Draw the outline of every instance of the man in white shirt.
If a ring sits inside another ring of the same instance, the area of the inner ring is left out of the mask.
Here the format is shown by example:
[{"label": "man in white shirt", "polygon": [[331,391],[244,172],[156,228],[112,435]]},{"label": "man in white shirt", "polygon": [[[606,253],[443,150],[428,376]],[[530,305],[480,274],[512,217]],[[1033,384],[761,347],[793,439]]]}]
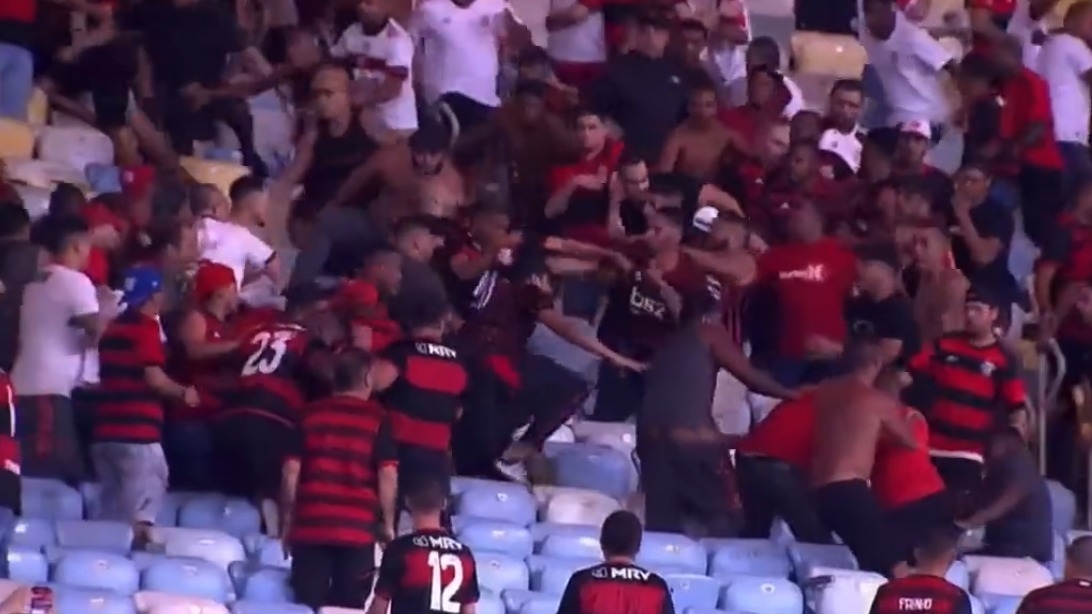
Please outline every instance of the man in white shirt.
[{"label": "man in white shirt", "polygon": [[1092,160],[1089,156],[1089,118],[1092,113],[1092,98],[1089,93],[1092,80],[1092,50],[1088,47],[1092,37],[1092,4],[1080,2],[1071,6],[1066,15],[1062,30],[1050,36],[1043,45],[1038,58],[1038,73],[1048,82],[1055,135],[1065,162],[1066,182],[1072,188],[1083,179],[1092,177]]},{"label": "man in white shirt", "polygon": [[954,61],[953,56],[932,36],[904,15],[893,0],[863,0],[864,28],[860,29],[862,43],[868,53],[870,63],[878,76],[890,108],[883,124],[890,127],[921,118],[927,118],[934,126],[932,133],[938,138],[941,134],[940,128],[950,120],[951,111],[948,99],[942,85],[942,74]]},{"label": "man in white shirt", "polygon": [[384,127],[403,136],[407,136],[417,129],[417,109],[412,77],[414,43],[407,31],[390,16],[381,0],[359,0],[357,8],[359,21],[346,29],[330,52],[333,57],[353,60],[354,102],[367,110],[374,106]]},{"label": "man in white shirt", "polygon": [[82,376],[87,349],[95,346],[105,326],[105,319],[100,316],[98,295],[92,282],[82,271],[86,266],[91,245],[89,228],[79,218],[57,218],[46,221],[41,231],[41,239],[50,261],[41,268],[36,278],[26,286],[20,311],[18,348],[11,375],[12,384],[17,392],[16,403],[19,414],[17,434],[22,447],[24,476],[50,478],[74,481],[84,478],[85,469],[71,397]]},{"label": "man in white shirt", "polygon": [[501,47],[507,38],[529,38],[528,31],[515,15],[506,0],[430,0],[419,4],[414,13],[410,30],[417,43],[418,55],[417,68],[424,95],[429,102],[442,101],[456,118],[461,132],[486,122],[495,108],[499,107],[498,86]]},{"label": "man in white shirt", "polygon": [[211,217],[205,217],[200,220],[198,230],[198,240],[201,259],[222,264],[232,269],[240,289],[242,300],[249,305],[256,306],[265,304],[270,285],[261,279],[268,279],[275,283],[278,275],[278,262],[274,250],[264,241],[254,234],[253,229],[263,226],[269,198],[260,179],[252,176],[245,176],[235,181],[230,187],[229,196],[232,202],[232,209],[227,219],[222,221]]},{"label": "man in white shirt", "polygon": [[603,13],[599,0],[549,0],[550,11],[546,18],[547,38],[547,51],[554,64],[554,71],[562,82],[575,87],[583,87],[604,73],[607,53]]}]

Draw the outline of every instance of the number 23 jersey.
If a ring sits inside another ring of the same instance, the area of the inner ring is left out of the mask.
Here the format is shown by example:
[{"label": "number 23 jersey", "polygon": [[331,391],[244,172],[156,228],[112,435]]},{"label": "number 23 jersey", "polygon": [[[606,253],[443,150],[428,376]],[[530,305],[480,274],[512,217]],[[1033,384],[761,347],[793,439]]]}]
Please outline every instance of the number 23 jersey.
[{"label": "number 23 jersey", "polygon": [[384,553],[375,588],[376,597],[390,600],[390,614],[457,614],[464,605],[475,604],[480,597],[475,561],[470,549],[461,543],[444,529],[417,531],[393,540]]},{"label": "number 23 jersey", "polygon": [[237,352],[242,361],[237,393],[233,405],[251,412],[258,412],[292,426],[297,423],[299,414],[306,402],[305,393],[301,385],[309,353],[321,345],[320,341],[311,336],[305,328],[291,323],[270,323],[248,332],[241,340]]}]

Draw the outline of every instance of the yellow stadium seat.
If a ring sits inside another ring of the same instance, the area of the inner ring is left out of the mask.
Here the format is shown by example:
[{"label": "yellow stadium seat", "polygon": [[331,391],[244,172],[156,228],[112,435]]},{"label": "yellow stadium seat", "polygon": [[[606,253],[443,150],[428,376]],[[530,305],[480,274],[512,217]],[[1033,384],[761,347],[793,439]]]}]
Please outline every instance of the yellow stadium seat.
[{"label": "yellow stadium seat", "polygon": [[1061,26],[1065,16],[1071,6],[1081,1],[1079,0],[1059,0],[1053,7],[1046,19],[1047,19],[1051,26]]},{"label": "yellow stadium seat", "polygon": [[251,173],[248,168],[240,165],[224,162],[210,161],[192,157],[184,157],[180,159],[180,163],[184,170],[192,176],[195,181],[214,185],[226,195],[228,194],[231,184],[236,180]]},{"label": "yellow stadium seat", "polygon": [[860,78],[867,60],[867,53],[858,41],[851,36],[826,34],[814,32],[796,32],[792,38],[792,53],[797,73],[833,76],[841,78]]},{"label": "yellow stadium seat", "polygon": [[42,126],[48,123],[50,107],[46,93],[40,88],[35,88],[28,103],[27,114],[27,122],[34,126]]},{"label": "yellow stadium seat", "polygon": [[35,133],[33,127],[26,123],[15,120],[0,117],[0,158],[25,159],[33,158],[35,146]]}]

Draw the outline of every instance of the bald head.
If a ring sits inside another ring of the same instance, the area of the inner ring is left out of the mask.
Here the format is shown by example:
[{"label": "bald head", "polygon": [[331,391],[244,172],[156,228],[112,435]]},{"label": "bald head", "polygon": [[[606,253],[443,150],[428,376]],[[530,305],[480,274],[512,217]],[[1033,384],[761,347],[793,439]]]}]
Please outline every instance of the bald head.
[{"label": "bald head", "polygon": [[1092,536],[1086,535],[1075,539],[1070,545],[1067,551],[1066,562],[1066,578],[1082,578],[1087,579],[1092,578]]}]

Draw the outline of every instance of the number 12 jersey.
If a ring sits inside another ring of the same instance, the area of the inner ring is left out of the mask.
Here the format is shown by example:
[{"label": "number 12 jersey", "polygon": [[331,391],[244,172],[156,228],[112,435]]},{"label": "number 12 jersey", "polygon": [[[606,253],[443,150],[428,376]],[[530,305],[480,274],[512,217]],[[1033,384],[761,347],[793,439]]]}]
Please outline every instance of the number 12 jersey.
[{"label": "number 12 jersey", "polygon": [[398,538],[391,542],[384,554],[374,593],[379,597],[390,601],[390,614],[458,614],[463,606],[477,603],[480,595],[474,558],[469,548],[461,543],[444,529],[418,531]]}]

